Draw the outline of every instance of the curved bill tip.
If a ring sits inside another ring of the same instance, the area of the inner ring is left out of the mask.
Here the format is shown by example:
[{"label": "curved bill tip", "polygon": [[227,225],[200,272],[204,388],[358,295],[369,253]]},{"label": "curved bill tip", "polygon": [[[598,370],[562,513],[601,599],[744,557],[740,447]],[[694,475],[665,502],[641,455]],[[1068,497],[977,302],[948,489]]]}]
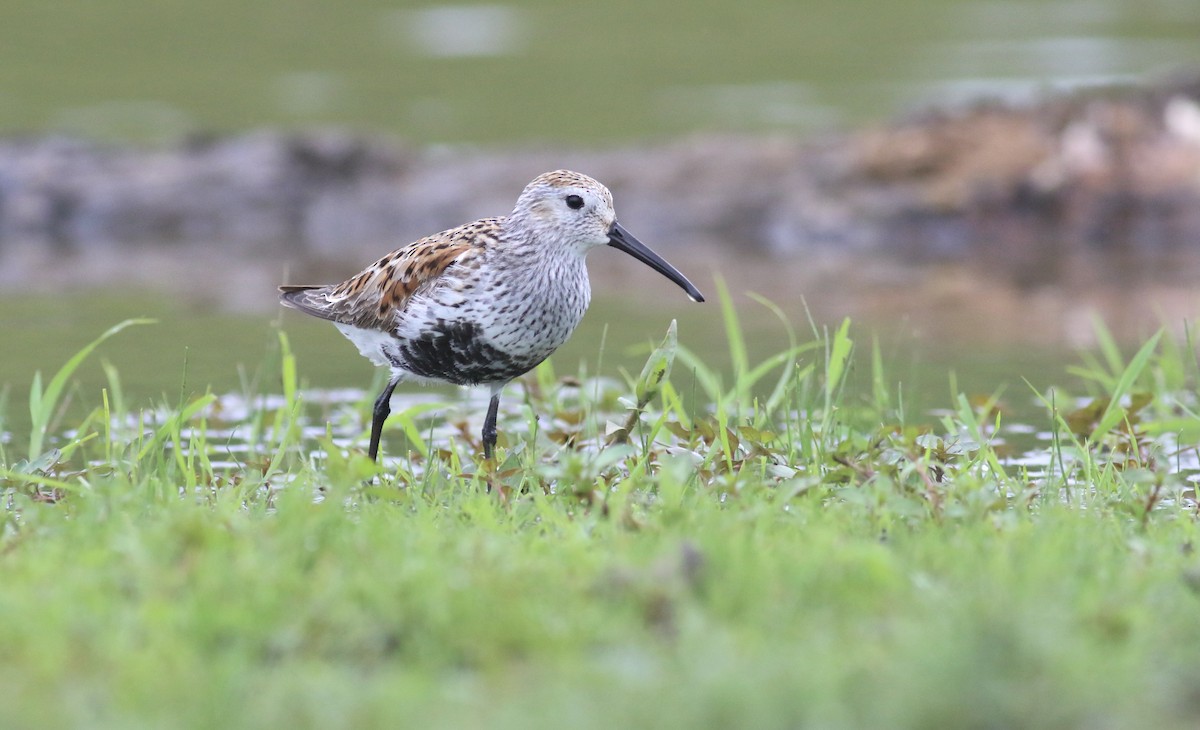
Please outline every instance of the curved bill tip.
[{"label": "curved bill tip", "polygon": [[649,266],[675,283],[685,291],[691,300],[698,302],[705,302],[704,295],[678,270],[642,243],[615,220],[609,232],[609,245],[630,255]]}]

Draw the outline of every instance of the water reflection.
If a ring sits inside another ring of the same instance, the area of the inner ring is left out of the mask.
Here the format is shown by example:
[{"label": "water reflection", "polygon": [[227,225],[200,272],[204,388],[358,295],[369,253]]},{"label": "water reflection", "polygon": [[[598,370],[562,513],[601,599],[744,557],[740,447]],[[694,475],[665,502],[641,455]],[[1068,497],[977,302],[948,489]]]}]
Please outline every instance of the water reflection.
[{"label": "water reflection", "polygon": [[923,54],[922,69],[926,71],[954,69],[956,73],[989,75],[1001,77],[1023,75],[1064,78],[1130,75],[1132,69],[1152,70],[1170,66],[1193,51],[1191,42],[1162,39],[1138,39],[1096,36],[1047,37],[955,41],[939,44],[928,49]]},{"label": "water reflection", "polygon": [[388,40],[405,49],[433,58],[459,58],[504,56],[519,52],[526,42],[527,28],[523,13],[520,9],[509,5],[491,4],[473,5],[437,5],[415,10],[388,11],[384,14],[381,26]]}]

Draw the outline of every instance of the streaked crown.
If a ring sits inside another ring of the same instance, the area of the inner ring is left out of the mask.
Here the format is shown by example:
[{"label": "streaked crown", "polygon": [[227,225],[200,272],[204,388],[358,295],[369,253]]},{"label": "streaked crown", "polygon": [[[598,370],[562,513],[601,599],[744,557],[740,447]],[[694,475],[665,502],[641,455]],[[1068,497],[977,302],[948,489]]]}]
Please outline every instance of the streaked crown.
[{"label": "streaked crown", "polygon": [[587,175],[568,170],[557,170],[541,174],[528,184],[518,199],[512,218],[524,221],[534,229],[539,237],[575,248],[581,253],[595,246],[608,244],[611,227],[616,219],[611,192],[602,184]]}]

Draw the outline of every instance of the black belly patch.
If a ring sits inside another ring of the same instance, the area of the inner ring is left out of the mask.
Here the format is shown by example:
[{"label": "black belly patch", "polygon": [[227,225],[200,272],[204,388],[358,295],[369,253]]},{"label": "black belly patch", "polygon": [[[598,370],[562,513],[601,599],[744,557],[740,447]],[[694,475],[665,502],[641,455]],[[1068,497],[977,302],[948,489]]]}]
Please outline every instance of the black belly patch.
[{"label": "black belly patch", "polygon": [[419,376],[464,385],[505,382],[526,373],[541,362],[511,356],[481,340],[478,326],[471,322],[439,320],[436,325],[416,338],[399,342],[395,351],[387,354],[395,366]]}]

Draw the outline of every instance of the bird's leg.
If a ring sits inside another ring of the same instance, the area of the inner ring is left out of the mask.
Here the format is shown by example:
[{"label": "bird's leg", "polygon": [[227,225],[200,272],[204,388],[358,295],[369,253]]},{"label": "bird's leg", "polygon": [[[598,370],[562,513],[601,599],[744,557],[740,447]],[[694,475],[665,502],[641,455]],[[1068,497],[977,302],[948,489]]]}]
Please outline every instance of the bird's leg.
[{"label": "bird's leg", "polygon": [[390,412],[390,399],[396,386],[400,381],[400,376],[394,376],[388,382],[374,403],[369,450],[369,457],[376,462],[384,423]]},{"label": "bird's leg", "polygon": [[501,386],[494,388],[489,404],[482,431],[482,440],[484,448],[485,462],[487,470],[486,482],[489,490],[495,492],[503,504],[508,502],[503,485],[498,481],[496,473],[496,466],[493,460],[495,447],[497,439],[497,428],[496,423],[498,414],[499,398]]},{"label": "bird's leg", "polygon": [[482,431],[482,440],[484,448],[485,459],[490,460],[493,458],[495,445],[497,440],[497,428],[496,424],[498,412],[499,400],[499,392],[497,391],[492,394]]}]

